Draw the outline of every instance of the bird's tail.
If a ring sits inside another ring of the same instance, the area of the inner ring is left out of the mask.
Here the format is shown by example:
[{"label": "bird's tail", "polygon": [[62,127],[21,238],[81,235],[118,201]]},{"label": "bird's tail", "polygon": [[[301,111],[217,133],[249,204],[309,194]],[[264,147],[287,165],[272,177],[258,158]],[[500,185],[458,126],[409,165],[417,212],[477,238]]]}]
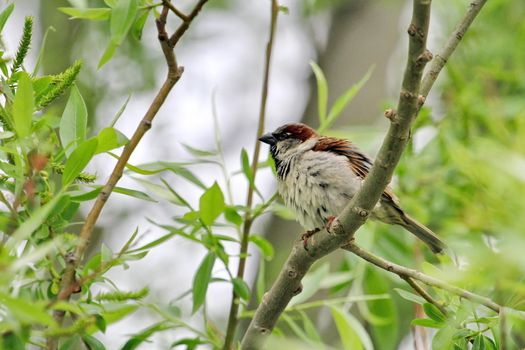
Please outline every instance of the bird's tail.
[{"label": "bird's tail", "polygon": [[403,217],[403,223],[400,225],[402,226],[421,240],[435,253],[440,253],[446,248],[446,244],[433,232],[428,228],[422,224],[413,219],[409,216],[405,214]]}]

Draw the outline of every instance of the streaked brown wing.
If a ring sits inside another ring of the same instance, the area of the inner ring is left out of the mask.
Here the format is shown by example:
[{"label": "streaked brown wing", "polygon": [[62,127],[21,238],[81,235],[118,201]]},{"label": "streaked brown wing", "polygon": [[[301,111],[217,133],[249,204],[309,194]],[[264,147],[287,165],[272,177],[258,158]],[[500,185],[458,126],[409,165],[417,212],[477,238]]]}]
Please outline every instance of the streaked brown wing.
[{"label": "streaked brown wing", "polygon": [[[363,153],[354,145],[348,140],[329,137],[320,137],[316,145],[313,149],[313,151],[325,151],[330,152],[347,157],[349,161],[349,165],[354,173],[359,177],[363,179],[367,176],[373,163],[373,161]],[[388,185],[382,196],[382,200],[386,201],[393,205],[402,212],[397,203],[397,198]]]}]

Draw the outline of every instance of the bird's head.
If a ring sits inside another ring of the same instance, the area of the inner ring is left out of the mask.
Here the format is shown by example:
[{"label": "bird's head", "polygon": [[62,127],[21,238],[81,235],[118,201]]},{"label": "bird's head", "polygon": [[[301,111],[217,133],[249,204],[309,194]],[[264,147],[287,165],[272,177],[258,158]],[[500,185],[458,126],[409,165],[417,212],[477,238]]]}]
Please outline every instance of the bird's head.
[{"label": "bird's head", "polygon": [[316,139],[318,135],[315,130],[304,124],[300,123],[289,123],[291,124],[286,124],[278,128],[274,131],[265,134],[259,138],[260,141],[270,145],[270,151],[274,159],[278,160],[286,155],[298,151],[311,142],[307,142]]}]

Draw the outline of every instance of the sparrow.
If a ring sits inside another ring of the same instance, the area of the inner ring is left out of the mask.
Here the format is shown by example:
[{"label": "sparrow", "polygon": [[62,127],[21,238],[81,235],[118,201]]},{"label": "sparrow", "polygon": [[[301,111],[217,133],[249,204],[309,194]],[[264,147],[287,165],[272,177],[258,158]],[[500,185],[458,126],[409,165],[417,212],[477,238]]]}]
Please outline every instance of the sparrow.
[{"label": "sparrow", "polygon": [[[289,123],[278,128],[273,132],[264,134],[259,140],[270,145],[270,152],[275,164],[279,192],[288,208],[294,212],[298,221],[307,231],[302,237],[306,250],[308,238],[325,227],[329,228],[331,223],[343,210],[360,188],[362,183],[370,171],[373,161],[348,140],[322,136],[309,126],[299,123]],[[441,253],[446,245],[431,230],[410,217],[400,206],[389,185],[382,194],[380,200],[372,211],[369,218],[393,225],[400,225],[420,239],[435,253]]]}]

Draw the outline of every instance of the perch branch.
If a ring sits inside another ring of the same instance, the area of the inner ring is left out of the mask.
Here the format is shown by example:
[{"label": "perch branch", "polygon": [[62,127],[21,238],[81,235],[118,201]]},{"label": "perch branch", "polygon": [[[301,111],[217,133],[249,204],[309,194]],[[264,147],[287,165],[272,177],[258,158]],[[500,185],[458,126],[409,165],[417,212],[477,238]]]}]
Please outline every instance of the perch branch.
[{"label": "perch branch", "polygon": [[[252,173],[254,179],[257,171],[260,149],[260,142],[257,140],[263,135],[265,121],[269,82],[270,67],[275,31],[279,9],[277,0],[272,0],[271,6],[270,32],[266,48],[263,81],[261,93],[261,101],[259,113],[257,133],[252,161]],[[245,215],[239,256],[240,258],[237,273],[237,278],[243,279],[246,265],[246,259],[250,232],[253,221],[250,210],[247,210]],[[229,350],[232,344],[237,326],[238,320],[239,298],[233,291],[229,314],[227,328],[223,350]],[[254,188],[252,184],[249,184],[246,205],[248,208],[252,208],[253,200]]]},{"label": "perch branch", "polygon": [[[410,284],[409,280],[417,280],[430,286],[439,288],[448,291],[461,297],[485,306],[494,311],[499,313],[502,307],[490,299],[476,294],[469,291],[447,283],[439,279],[422,273],[416,270],[405,267],[386,260],[371,253],[361,248],[352,242],[342,247],[342,248],[351,252],[365,260],[380,268],[398,275],[399,276]],[[422,295],[428,301],[430,301]]]},{"label": "perch branch", "polygon": [[[96,200],[87,216],[84,224],[79,235],[79,242],[73,254],[69,256],[66,262],[66,268],[62,277],[60,289],[57,300],[68,300],[74,290],[73,286],[76,284],[75,271],[82,260],[84,254],[89,244],[93,229],[103,208],[107,201],[111,193],[122,176],[125,167],[131,155],[146,132],[151,128],[153,120],[159,110],[173,87],[179,80],[183,72],[183,67],[178,67],[174,51],[174,44],[172,45],[165,28],[169,7],[165,4],[170,2],[165,1],[160,15],[156,22],[158,33],[158,39],[164,54],[168,70],[166,79],[154,99],[135,131],[129,142],[124,148],[110,176]],[[187,28],[207,0],[200,0],[185,23]],[[58,338],[49,337],[47,344],[47,349],[52,350],[56,349],[58,344]],[[54,311],[54,317],[59,326],[63,321],[65,313],[62,311]],[[183,31],[180,36],[185,32]]]},{"label": "perch branch", "polygon": [[392,120],[387,134],[374,164],[360,189],[336,220],[332,223],[331,230],[332,234],[328,234],[326,230],[319,232],[315,237],[317,242],[306,252],[300,243],[295,245],[276,281],[259,306],[242,341],[241,349],[260,349],[274,327],[279,317],[290,300],[301,288],[301,280],[313,262],[335,250],[351,240],[356,230],[365,222],[390,180],[401,155],[409,139],[410,126],[415,118],[418,110],[418,95],[423,70],[425,65],[431,58],[431,54],[426,49],[426,42],[429,24],[430,12],[430,0],[414,0],[412,20],[408,30],[409,38],[409,45],[408,56],[397,111],[397,118]]}]

